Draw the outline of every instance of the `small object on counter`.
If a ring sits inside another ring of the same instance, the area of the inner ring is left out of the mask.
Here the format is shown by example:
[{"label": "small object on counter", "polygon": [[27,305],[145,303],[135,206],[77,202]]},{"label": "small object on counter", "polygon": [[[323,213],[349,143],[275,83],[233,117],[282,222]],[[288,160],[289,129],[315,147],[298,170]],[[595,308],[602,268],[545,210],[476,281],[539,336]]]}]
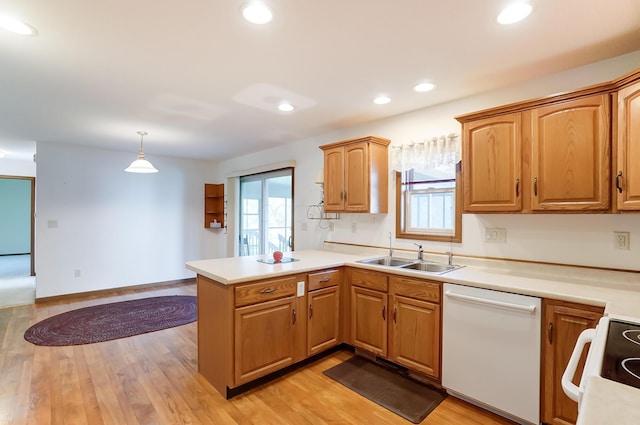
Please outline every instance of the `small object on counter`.
[{"label": "small object on counter", "polygon": [[283,253],[279,251],[275,251],[273,254],[273,258],[276,263],[281,262],[281,261],[283,257]]},{"label": "small object on counter", "polygon": [[215,218],[214,221],[210,223],[210,228],[221,228],[221,223],[217,222],[217,221]]}]

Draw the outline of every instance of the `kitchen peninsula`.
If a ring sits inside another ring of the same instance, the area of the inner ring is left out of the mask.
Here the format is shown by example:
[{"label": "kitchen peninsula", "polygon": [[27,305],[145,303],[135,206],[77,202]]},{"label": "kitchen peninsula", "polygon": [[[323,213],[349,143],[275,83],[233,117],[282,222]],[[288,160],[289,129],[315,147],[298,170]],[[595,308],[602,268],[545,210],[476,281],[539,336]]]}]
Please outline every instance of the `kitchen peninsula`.
[{"label": "kitchen peninsula", "polygon": [[[213,259],[187,262],[187,268],[197,273],[198,297],[198,359],[200,372],[224,397],[231,397],[239,392],[243,385],[305,359],[318,352],[343,342],[354,344],[350,316],[354,301],[350,299],[353,272],[397,276],[412,282],[424,282],[425,286],[447,282],[605,308],[604,314],[640,320],[640,284],[636,273],[613,272],[556,266],[552,274],[543,274],[535,267],[527,269],[527,265],[509,266],[468,262],[465,267],[440,275],[425,275],[421,271],[359,263],[363,259],[373,257],[317,250],[287,253],[298,261],[276,264],[259,263],[260,256]],[[585,425],[601,423],[597,421],[605,411],[611,423],[637,423],[638,413],[622,407],[640,404],[640,390],[609,381],[587,386],[584,403],[578,424]],[[311,327],[311,317],[322,318],[321,332]],[[621,394],[619,401],[610,401],[615,393]],[[434,293],[432,302],[437,304],[439,293]],[[437,371],[431,378],[440,383]],[[314,299],[316,293],[323,295]]]}]

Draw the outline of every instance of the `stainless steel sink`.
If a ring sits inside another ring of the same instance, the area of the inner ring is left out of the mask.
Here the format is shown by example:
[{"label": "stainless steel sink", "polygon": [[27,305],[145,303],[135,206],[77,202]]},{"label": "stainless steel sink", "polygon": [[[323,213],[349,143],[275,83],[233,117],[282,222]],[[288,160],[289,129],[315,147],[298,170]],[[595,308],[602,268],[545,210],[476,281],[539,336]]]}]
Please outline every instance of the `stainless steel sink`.
[{"label": "stainless steel sink", "polygon": [[414,262],[401,267],[406,269],[410,269],[439,274],[444,273],[460,268],[462,266],[456,265],[451,265],[439,263],[421,262]]},{"label": "stainless steel sink", "polygon": [[362,260],[357,261],[357,262],[365,264],[380,265],[394,267],[405,267],[415,263],[415,260],[411,260],[392,257],[380,257]]}]

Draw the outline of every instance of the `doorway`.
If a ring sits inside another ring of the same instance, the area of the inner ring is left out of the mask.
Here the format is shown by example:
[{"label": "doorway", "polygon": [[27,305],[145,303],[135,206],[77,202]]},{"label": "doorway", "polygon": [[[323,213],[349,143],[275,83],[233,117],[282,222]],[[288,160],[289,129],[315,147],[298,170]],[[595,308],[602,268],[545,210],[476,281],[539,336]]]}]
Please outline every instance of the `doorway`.
[{"label": "doorway", "polygon": [[279,170],[240,177],[239,256],[271,254],[276,251],[287,252],[292,251],[294,246],[292,226],[293,208],[293,167]]},{"label": "doorway", "polygon": [[0,307],[34,303],[35,298],[35,278],[34,237],[35,177],[7,176],[0,176],[0,228],[0,232],[3,236],[0,240]]}]

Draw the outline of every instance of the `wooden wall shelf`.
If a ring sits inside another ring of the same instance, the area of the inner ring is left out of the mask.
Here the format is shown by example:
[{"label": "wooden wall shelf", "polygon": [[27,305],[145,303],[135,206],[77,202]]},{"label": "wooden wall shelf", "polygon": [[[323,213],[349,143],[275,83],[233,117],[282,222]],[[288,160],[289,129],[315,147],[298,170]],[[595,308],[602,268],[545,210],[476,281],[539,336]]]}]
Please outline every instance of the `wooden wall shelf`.
[{"label": "wooden wall shelf", "polygon": [[[225,228],[225,209],[224,184],[204,184],[204,228],[221,229]],[[220,224],[219,227],[216,227],[216,222]]]}]

